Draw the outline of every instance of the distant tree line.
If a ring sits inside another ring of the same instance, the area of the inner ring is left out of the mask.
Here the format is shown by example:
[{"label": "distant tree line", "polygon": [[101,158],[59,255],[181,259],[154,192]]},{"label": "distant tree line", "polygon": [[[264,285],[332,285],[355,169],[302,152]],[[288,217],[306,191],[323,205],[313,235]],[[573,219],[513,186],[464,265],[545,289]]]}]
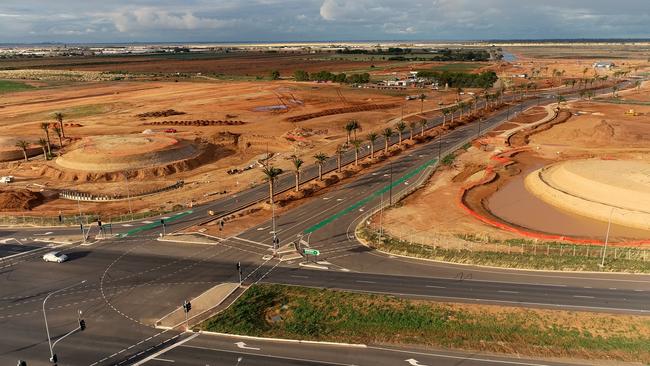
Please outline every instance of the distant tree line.
[{"label": "distant tree line", "polygon": [[294,77],[296,81],[329,81],[341,83],[361,84],[370,82],[370,75],[367,73],[346,75],[345,73],[341,73],[337,74],[326,71],[320,71],[316,73],[311,74],[306,71],[302,70],[296,70],[294,73]]},{"label": "distant tree line", "polygon": [[408,48],[390,47],[386,49],[379,48],[370,50],[366,49],[352,49],[345,47],[347,48],[337,50],[336,53],[341,54],[368,54],[391,55],[395,55],[408,54],[412,52],[412,50]]},{"label": "distant tree line", "polygon": [[423,78],[429,79],[437,81],[439,85],[447,85],[456,88],[490,88],[499,79],[494,71],[488,71],[477,74],[458,72],[451,72],[447,71],[441,72],[437,71],[421,70],[423,71],[418,71],[417,76]]}]

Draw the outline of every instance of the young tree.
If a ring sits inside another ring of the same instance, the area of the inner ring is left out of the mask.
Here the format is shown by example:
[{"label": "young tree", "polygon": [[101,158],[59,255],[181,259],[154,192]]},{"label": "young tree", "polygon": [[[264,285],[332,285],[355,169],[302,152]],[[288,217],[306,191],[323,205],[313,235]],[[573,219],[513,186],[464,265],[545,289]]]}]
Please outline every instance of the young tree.
[{"label": "young tree", "polygon": [[418,98],[421,102],[421,113],[423,113],[423,105],[424,101],[427,97],[424,93],[420,94]]},{"label": "young tree", "polygon": [[561,95],[557,95],[556,98],[558,108],[559,107],[561,103],[565,102],[566,101],[565,97]]},{"label": "young tree", "polygon": [[52,155],[51,154],[50,142],[49,135],[49,129],[50,125],[48,122],[44,122],[40,124],[41,129],[43,129],[45,133],[47,142],[47,146],[48,154]]},{"label": "young tree", "polygon": [[347,136],[347,140],[346,144],[349,144],[351,139],[351,135],[354,129],[355,129],[355,125],[353,120],[349,121],[348,121],[344,127],[345,131],[346,129]]},{"label": "young tree", "polygon": [[63,125],[64,115],[60,112],[56,112],[54,115],[55,119],[58,121],[60,130],[61,130],[61,135],[64,139],[65,137],[64,127]]},{"label": "young tree", "polygon": [[44,159],[46,161],[48,160],[47,149],[46,151],[47,145],[47,140],[43,138],[38,139],[38,143],[42,148]]},{"label": "young tree", "polygon": [[370,133],[368,133],[367,138],[370,143],[370,150],[371,148],[370,155],[371,159],[374,159],[374,148],[375,142],[378,137],[378,136],[376,133],[372,132]]},{"label": "young tree", "polygon": [[278,80],[280,77],[280,72],[277,70],[273,70],[270,75],[272,80]]},{"label": "young tree", "polygon": [[55,133],[58,137],[60,145],[59,146],[59,155],[63,146],[62,139],[62,131],[59,126],[55,125],[53,129]]},{"label": "young tree", "polygon": [[336,149],[337,167],[337,172],[340,172],[341,170],[342,155],[344,150],[342,145],[337,145]]},{"label": "young tree", "polygon": [[359,140],[353,140],[352,143],[354,148],[355,156],[355,166],[359,165],[358,164],[358,158],[359,152],[362,142]]},{"label": "young tree", "polygon": [[414,132],[416,127],[416,123],[412,121],[412,122],[409,123],[410,136],[410,140],[413,140],[414,136]]},{"label": "young tree", "polygon": [[393,134],[393,130],[390,128],[386,128],[382,133],[383,138],[384,136],[385,143],[385,147],[384,151],[387,155],[388,151],[389,141]]},{"label": "young tree", "polygon": [[275,181],[282,172],[282,170],[278,168],[268,165],[263,166],[263,171],[265,178],[269,183],[270,203],[272,207],[274,203],[274,193]]},{"label": "young tree", "polygon": [[294,155],[293,157],[292,155],[292,162],[294,166],[295,182],[295,191],[297,192],[300,190],[299,185],[300,187],[300,182],[301,166],[303,165],[304,161],[298,157]]},{"label": "young tree", "polygon": [[395,127],[398,133],[399,143],[399,145],[402,145],[402,137],[405,130],[407,126],[406,125],[402,120],[395,125]]},{"label": "young tree", "polygon": [[314,158],[318,166],[318,172],[319,180],[323,181],[322,180],[322,167],[324,163],[325,163],[327,159],[327,155],[321,152],[314,155]]},{"label": "young tree", "polygon": [[421,119],[419,123],[420,123],[421,131],[421,136],[424,136],[424,130],[426,126],[427,122],[426,119]]},{"label": "young tree", "polygon": [[357,131],[361,131],[361,127],[360,123],[356,120],[351,120],[350,123],[352,126],[352,131],[354,136],[354,140],[357,140]]},{"label": "young tree", "polygon": [[29,144],[27,141],[23,140],[20,140],[16,142],[15,146],[21,149],[23,153],[25,162],[29,161],[28,160],[27,153],[26,153],[29,146]]}]

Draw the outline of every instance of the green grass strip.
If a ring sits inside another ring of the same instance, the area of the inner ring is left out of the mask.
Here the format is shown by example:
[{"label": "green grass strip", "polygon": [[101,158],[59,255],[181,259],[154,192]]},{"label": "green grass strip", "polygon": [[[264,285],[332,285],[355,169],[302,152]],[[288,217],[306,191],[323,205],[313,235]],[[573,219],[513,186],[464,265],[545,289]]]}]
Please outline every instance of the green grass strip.
[{"label": "green grass strip", "polygon": [[[137,233],[155,228],[161,226],[162,226],[159,219],[158,221],[135,228],[128,231],[126,233],[120,234],[119,233],[117,237],[123,238]],[[176,214],[168,219],[164,219],[166,223],[174,221],[192,213],[193,213],[192,209],[187,211]]]},{"label": "green grass strip", "polygon": [[367,197],[362,199],[342,210],[330,216],[305,230],[306,235],[312,233],[326,226],[332,222],[354,210],[364,205],[373,199],[385,193],[391,189],[413,177],[421,172],[428,167],[436,163],[437,159],[432,159],[412,170],[393,182],[372,193]]}]

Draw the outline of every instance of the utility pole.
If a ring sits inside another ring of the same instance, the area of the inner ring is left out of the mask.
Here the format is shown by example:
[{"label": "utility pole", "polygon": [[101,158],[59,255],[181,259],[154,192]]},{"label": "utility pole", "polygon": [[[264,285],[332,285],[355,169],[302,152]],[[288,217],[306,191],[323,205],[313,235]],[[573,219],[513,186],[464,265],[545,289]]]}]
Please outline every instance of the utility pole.
[{"label": "utility pole", "polygon": [[609,234],[610,234],[611,222],[612,214],[613,216],[614,207],[612,207],[610,213],[608,223],[605,240],[605,244],[603,249],[603,253],[600,266],[602,268],[604,268],[604,264],[608,242]]},{"label": "utility pole", "polygon": [[439,135],[438,138],[438,163],[439,163],[441,158],[442,140],[442,135]]},{"label": "utility pole", "polygon": [[125,175],[126,184],[127,196],[127,200],[129,209],[129,213],[131,217],[131,221],[133,221],[133,215],[131,203],[130,193],[128,177],[128,172],[125,172],[124,177]]},{"label": "utility pole", "polygon": [[390,170],[390,175],[389,194],[389,206],[392,206],[392,192],[393,174],[392,164],[391,162],[389,166]]},{"label": "utility pole", "polygon": [[383,226],[382,227],[383,213],[383,194],[381,195],[380,206],[380,210],[379,227],[380,225],[379,232],[379,244],[383,243],[382,242]]}]

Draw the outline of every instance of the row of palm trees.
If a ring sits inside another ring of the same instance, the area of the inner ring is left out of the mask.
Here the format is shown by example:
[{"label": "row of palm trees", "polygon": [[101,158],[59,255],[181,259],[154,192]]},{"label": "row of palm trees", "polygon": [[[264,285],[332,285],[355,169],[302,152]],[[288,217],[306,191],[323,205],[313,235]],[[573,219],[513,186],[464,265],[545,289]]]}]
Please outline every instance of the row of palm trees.
[{"label": "row of palm trees", "polygon": [[[45,138],[40,137],[37,142],[43,151],[44,159],[48,161],[48,157],[52,155],[50,136],[50,128],[57,135],[59,142],[59,148],[63,147],[63,138],[65,138],[65,134],[63,124],[64,115],[58,112],[54,114],[54,116],[58,123],[53,125],[49,122],[44,122],[40,124],[40,128],[45,132]],[[19,148],[23,153],[25,161],[28,161],[27,151],[31,143],[25,140],[20,140],[16,142],[15,146]]]}]

